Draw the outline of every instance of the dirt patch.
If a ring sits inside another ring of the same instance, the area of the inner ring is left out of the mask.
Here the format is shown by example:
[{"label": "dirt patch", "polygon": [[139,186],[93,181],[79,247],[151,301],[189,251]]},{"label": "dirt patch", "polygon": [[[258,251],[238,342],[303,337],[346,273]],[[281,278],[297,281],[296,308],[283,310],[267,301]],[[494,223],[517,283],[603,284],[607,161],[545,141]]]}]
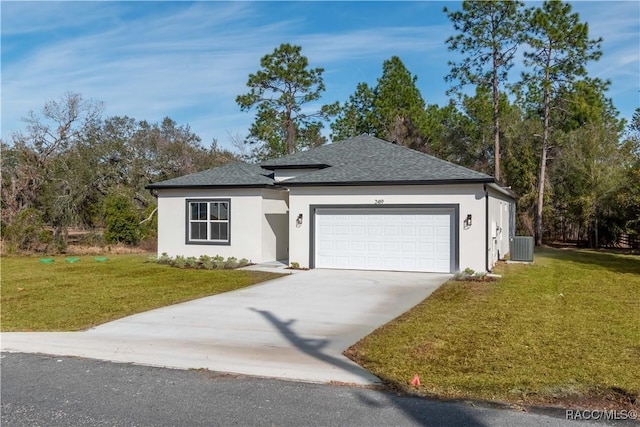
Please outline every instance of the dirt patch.
[{"label": "dirt patch", "polygon": [[[560,416],[566,416],[565,410],[611,411],[626,411],[627,414],[632,413],[637,414],[640,410],[640,401],[638,396],[619,389],[613,388],[605,391],[596,391],[590,394],[584,395],[567,396],[554,398],[534,398],[522,403],[530,412],[550,413],[556,413]],[[638,420],[630,420],[633,423]]]}]

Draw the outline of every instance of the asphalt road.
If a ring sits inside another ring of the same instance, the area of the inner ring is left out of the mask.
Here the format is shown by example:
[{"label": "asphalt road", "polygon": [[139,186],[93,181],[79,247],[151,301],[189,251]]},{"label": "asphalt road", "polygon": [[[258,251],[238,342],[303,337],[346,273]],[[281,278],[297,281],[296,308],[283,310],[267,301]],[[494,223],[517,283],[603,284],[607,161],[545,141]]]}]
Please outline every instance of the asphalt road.
[{"label": "asphalt road", "polygon": [[365,388],[292,382],[241,376],[233,376],[207,371],[165,369],[76,358],[12,353],[1,353],[1,422],[3,427],[22,426],[264,426],[530,426],[561,426],[596,425],[592,422],[567,421],[560,412],[553,414],[535,414],[506,409],[499,409],[462,402],[443,402],[403,396]]}]

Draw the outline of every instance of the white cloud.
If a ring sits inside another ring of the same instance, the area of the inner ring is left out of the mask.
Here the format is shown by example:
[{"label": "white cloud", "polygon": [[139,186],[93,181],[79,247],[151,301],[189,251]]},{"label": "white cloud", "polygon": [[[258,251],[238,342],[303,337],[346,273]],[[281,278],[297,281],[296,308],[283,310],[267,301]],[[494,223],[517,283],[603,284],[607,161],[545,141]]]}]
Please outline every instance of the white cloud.
[{"label": "white cloud", "polygon": [[[2,3],[2,138],[22,127],[18,119],[32,109],[37,110],[47,100],[59,98],[64,92],[71,91],[105,102],[107,115],[125,115],[154,122],[168,115],[181,124],[188,124],[207,142],[216,137],[223,146],[228,144],[228,134],[245,134],[254,114],[241,112],[234,99],[237,95],[245,92],[247,76],[258,69],[260,58],[285,41],[301,45],[312,66],[324,66],[327,89],[323,102],[344,101],[361,80],[373,84],[381,72],[382,62],[393,55],[399,55],[412,73],[418,75],[418,84],[427,103],[446,101],[443,77],[448,70],[447,62],[452,56],[443,42],[452,29],[446,19],[422,25],[420,18],[407,23],[381,20],[385,24],[347,26],[336,29],[314,16],[304,16],[305,3],[285,3],[302,13],[279,13],[281,4],[244,2],[148,3],[142,2]],[[611,93],[622,93],[638,81],[638,38],[637,3],[575,4],[582,17],[590,22],[592,35],[605,37],[605,57],[591,70],[614,81]],[[26,47],[21,44],[31,36],[39,36],[40,40]],[[407,8],[409,16],[414,3],[396,3]]]}]

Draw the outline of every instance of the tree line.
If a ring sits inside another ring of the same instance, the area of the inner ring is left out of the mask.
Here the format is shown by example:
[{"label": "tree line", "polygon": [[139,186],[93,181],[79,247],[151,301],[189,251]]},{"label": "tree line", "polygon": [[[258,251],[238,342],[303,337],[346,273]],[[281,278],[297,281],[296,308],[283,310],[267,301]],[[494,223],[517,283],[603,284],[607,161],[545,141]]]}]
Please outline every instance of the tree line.
[{"label": "tree line", "polygon": [[[445,41],[451,51],[460,53],[461,60],[449,62],[450,101],[444,106],[427,103],[417,87],[417,79],[396,55],[383,62],[380,77],[374,82],[360,82],[347,100],[321,106],[324,68],[311,68],[300,47],[284,43],[260,60],[260,69],[247,77],[248,92],[235,98],[241,111],[255,111],[255,118],[243,142],[248,149],[239,154],[219,149],[215,141],[208,147],[188,128],[168,118],[157,124],[126,117],[102,118],[102,104],[73,93],[47,103],[39,114],[29,113],[24,131],[13,134],[10,142],[2,142],[2,239],[18,251],[43,247],[63,250],[70,226],[104,230],[99,239],[136,245],[144,237],[153,237],[155,200],[144,188],[146,184],[240,160],[255,162],[363,134],[377,136],[494,176],[518,195],[518,227],[520,234],[535,235],[537,245],[546,240],[582,240],[595,247],[615,241],[621,233],[640,233],[640,108],[629,124],[621,120],[611,100],[605,95],[610,82],[588,76],[585,64],[601,57],[601,39],[590,39],[587,23],[582,23],[569,4],[551,0],[531,9],[516,1],[464,2],[460,11],[445,10],[456,32]],[[524,72],[517,78],[510,75],[519,52]]]},{"label": "tree line", "polygon": [[68,229],[75,228],[103,231],[88,236],[93,244],[118,243],[137,245],[142,239],[153,238],[156,232],[152,214],[157,200],[144,188],[147,184],[191,173],[236,160],[236,155],[226,150],[219,149],[215,141],[208,148],[202,145],[200,137],[193,133],[188,126],[179,125],[168,117],[158,124],[125,116],[102,117],[103,106],[99,102],[85,99],[79,94],[67,93],[60,99],[46,102],[40,113],[31,112],[25,119],[25,130],[12,134],[10,143],[2,142],[2,212],[1,220],[3,240],[7,251],[65,251],[69,238]]}]

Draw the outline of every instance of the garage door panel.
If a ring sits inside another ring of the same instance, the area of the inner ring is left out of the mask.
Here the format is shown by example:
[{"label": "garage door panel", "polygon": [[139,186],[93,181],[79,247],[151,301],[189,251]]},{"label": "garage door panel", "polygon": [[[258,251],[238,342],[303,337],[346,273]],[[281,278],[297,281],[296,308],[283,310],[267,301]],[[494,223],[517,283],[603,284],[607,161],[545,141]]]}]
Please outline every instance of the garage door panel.
[{"label": "garage door panel", "polygon": [[434,270],[437,271],[444,271],[449,269],[449,265],[448,261],[444,261],[442,260],[437,262],[435,267]]},{"label": "garage door panel", "polygon": [[407,225],[405,225],[400,227],[400,235],[403,236],[416,236],[417,232],[416,227],[412,225],[411,226]]},{"label": "garage door panel", "polygon": [[331,251],[333,248],[333,243],[330,241],[324,240],[318,242],[318,250],[321,251]]},{"label": "garage door panel", "polygon": [[396,226],[385,225],[384,228],[384,236],[389,237],[394,237],[398,235],[398,227]]},{"label": "garage door panel", "polygon": [[378,225],[370,225],[369,223],[366,229],[367,229],[367,235],[372,236],[382,236],[382,227]]},{"label": "garage door panel", "polygon": [[438,243],[436,249],[434,252],[442,254],[443,252],[447,252],[449,251],[450,245],[447,243]]},{"label": "garage door panel", "polygon": [[436,236],[440,238],[445,238],[448,240],[450,234],[450,230],[448,226],[438,226],[436,229]]},{"label": "garage door panel", "polygon": [[388,270],[400,270],[400,263],[398,258],[397,258],[385,257],[387,258],[383,258],[383,269]]},{"label": "garage door panel", "polygon": [[389,254],[389,256],[393,256],[398,253],[399,249],[399,247],[398,243],[394,242],[383,242],[383,250],[384,252]]},{"label": "garage door panel", "polygon": [[327,235],[331,236],[333,233],[333,228],[332,226],[322,225],[323,226],[319,226],[318,232],[319,231],[318,235],[321,236],[327,236]]},{"label": "garage door panel", "polygon": [[433,242],[419,242],[418,244],[418,248],[420,252],[433,253],[436,251],[435,243]]},{"label": "garage door panel", "polygon": [[350,231],[351,236],[355,237],[356,236],[362,236],[362,238],[365,234],[365,229],[367,228],[363,225],[352,225]]},{"label": "garage door panel", "polygon": [[432,259],[424,258],[419,258],[416,263],[417,267],[417,269],[425,271],[433,271],[435,267],[435,264]]},{"label": "garage door panel", "polygon": [[400,252],[405,253],[409,252],[414,253],[418,252],[416,246],[417,246],[415,243],[411,242],[402,242],[400,245]]},{"label": "garage door panel", "polygon": [[355,256],[351,258],[350,262],[351,260],[352,267],[350,268],[357,268],[355,269],[362,268],[366,268],[366,257]]},{"label": "garage door panel", "polygon": [[344,236],[348,234],[349,229],[347,226],[343,225],[336,225],[334,229],[333,234],[339,236]]},{"label": "garage door panel", "polygon": [[366,250],[366,245],[364,241],[360,242],[356,242],[351,242],[350,249],[351,251],[359,253],[360,252],[365,252]]},{"label": "garage door panel", "polygon": [[381,252],[382,250],[382,242],[378,242],[367,242],[366,248],[369,253]]},{"label": "garage door panel", "polygon": [[350,242],[347,240],[337,240],[335,243],[334,247],[335,251],[339,252],[348,251]]},{"label": "garage door panel", "polygon": [[402,271],[403,270],[413,271],[417,269],[417,264],[415,259],[401,259],[400,263]]},{"label": "garage door panel", "polygon": [[318,209],[316,213],[315,240],[316,244],[315,265],[320,268],[359,268],[385,270],[450,272],[453,253],[451,233],[453,209],[432,209],[426,208],[410,209],[388,208],[370,209],[357,209]]},{"label": "garage door panel", "polygon": [[379,268],[382,262],[382,258],[378,256],[369,256],[366,258],[366,262],[365,264],[367,269],[374,269]]},{"label": "garage door panel", "polygon": [[430,226],[418,226],[417,229],[418,236],[422,236],[429,237],[434,235],[434,227]]}]

